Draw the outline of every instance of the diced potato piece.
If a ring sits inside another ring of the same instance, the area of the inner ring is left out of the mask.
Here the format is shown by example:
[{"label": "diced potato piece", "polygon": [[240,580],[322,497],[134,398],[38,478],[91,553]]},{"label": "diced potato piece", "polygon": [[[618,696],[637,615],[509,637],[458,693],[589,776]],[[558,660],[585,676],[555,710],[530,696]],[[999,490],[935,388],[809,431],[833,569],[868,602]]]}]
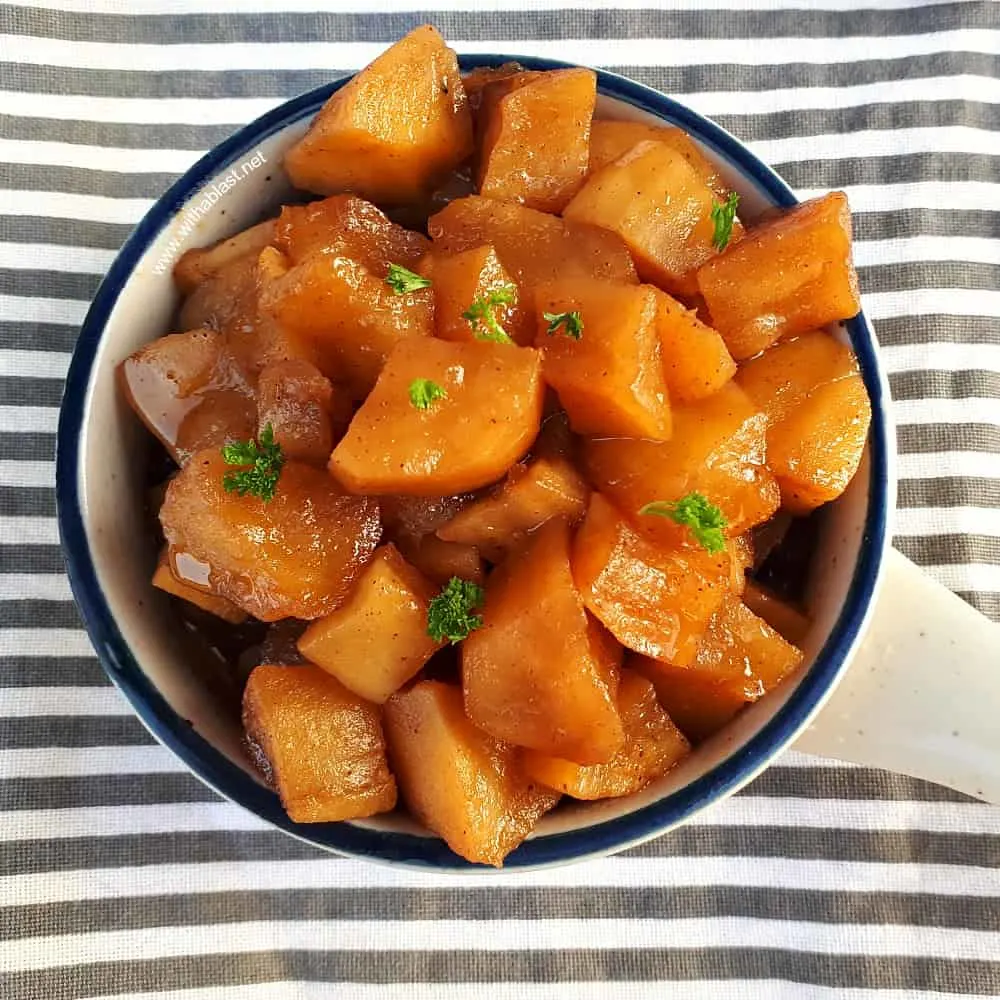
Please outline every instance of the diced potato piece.
[{"label": "diced potato piece", "polygon": [[[596,225],[618,233],[629,247],[640,277],[673,293],[689,295],[697,291],[695,269],[718,253],[713,243],[714,225],[710,213],[717,200],[711,188],[682,154],[662,142],[642,142],[590,177],[563,212],[567,220]],[[735,242],[743,233],[737,219],[730,238]]]},{"label": "diced potato piece", "polygon": [[685,667],[678,667],[643,656],[633,654],[627,661],[627,668],[639,672],[653,683],[659,701],[672,720],[691,741],[699,743],[725,727],[746,705],[742,683],[723,681]]},{"label": "diced potato piece", "polygon": [[252,670],[243,695],[243,723],[252,752],[279,794],[288,816],[297,823],[327,822],[366,817],[390,810],[396,805],[397,787],[388,767],[382,727],[377,707],[364,702],[324,671],[312,666],[261,665]]},{"label": "diced potato piece", "polygon": [[389,544],[378,549],[342,605],[336,610],[311,624],[299,640],[298,648],[305,657],[331,674],[352,691],[369,701],[382,703],[418,672],[424,664],[445,643],[436,641],[428,635],[427,618],[428,604],[435,594],[434,586],[404,560],[395,546]]},{"label": "diced potato piece", "polygon": [[394,223],[372,203],[351,194],[339,194],[303,205],[287,205],[283,207],[275,228],[273,244],[295,265],[316,253],[350,258],[361,263],[377,277],[384,278],[391,263],[399,264],[412,269],[430,247],[429,240],[424,236]]},{"label": "diced potato piece", "polygon": [[[657,306],[653,288],[574,279],[540,285],[536,291],[537,346],[543,351],[543,378],[557,393],[574,432],[581,434],[631,437],[665,440],[671,436],[671,420],[656,320]],[[563,326],[551,333],[545,315],[567,312],[579,312],[584,329],[577,340]]]},{"label": "diced potato piece", "polygon": [[736,381],[768,416],[768,463],[777,478],[785,507],[800,515],[841,495],[860,465],[871,417],[871,406],[852,350],[822,331],[812,331],[792,340],[781,342],[744,365]]},{"label": "diced potato piece", "polygon": [[731,554],[727,551],[713,555],[699,547],[670,547],[652,542],[637,533],[603,496],[595,493],[574,543],[572,559],[573,576],[585,605],[625,647],[682,665],[692,661],[709,620],[729,592]]},{"label": "diced potato piece", "polygon": [[745,239],[727,248],[725,253],[706,262],[697,273],[698,286],[710,312],[713,326],[721,333],[735,359],[750,358],[780,338],[802,333],[857,314],[860,309],[857,278],[851,255],[851,220],[846,194],[835,192],[803,203],[780,216],[753,229]]},{"label": "diced potato piece", "polygon": [[746,588],[743,594],[743,601],[752,613],[762,619],[792,645],[801,645],[810,628],[810,621],[803,611],[782,599],[765,587],[752,580],[747,582]]},{"label": "diced potato piece", "polygon": [[220,269],[240,258],[255,257],[267,246],[272,243],[275,232],[275,219],[269,219],[240,232],[207,248],[198,248],[186,251],[174,266],[173,276],[180,291],[188,296],[199,284],[217,274]]},{"label": "diced potato piece", "polygon": [[255,435],[257,428],[257,413],[254,398],[246,385],[232,388],[209,389],[199,393],[197,405],[186,413],[178,428],[172,452],[181,465],[197,452],[207,448],[217,448],[227,443],[247,440]]},{"label": "diced potato piece", "polygon": [[161,556],[151,581],[154,587],[190,603],[205,611],[233,624],[239,624],[247,620],[247,614],[227,599],[207,593],[177,579],[171,571],[168,558],[165,551]]},{"label": "diced potato piece", "polygon": [[623,745],[609,761],[588,766],[528,750],[524,755],[524,769],[540,783],[577,799],[590,800],[628,795],[640,790],[655,779],[662,776],[690,752],[690,744],[658,702],[652,683],[640,674],[625,669],[618,691],[617,703],[625,734]]},{"label": "diced potato piece", "polygon": [[476,196],[454,200],[428,220],[428,231],[432,238],[435,252],[452,254],[489,244],[493,246],[502,265],[518,286],[518,301],[529,316],[535,313],[535,290],[538,285],[552,280],[579,278],[636,283],[635,265],[623,241],[615,234],[593,226],[574,223],[519,205]]},{"label": "diced potato piece", "polygon": [[501,866],[504,858],[528,836],[540,817],[557,803],[559,794],[536,785],[523,773],[517,749],[498,741],[476,728],[464,715],[460,690],[438,681],[424,681],[395,695],[385,706],[384,719],[393,767],[405,802],[416,817],[445,840],[451,849],[468,861]]},{"label": "diced potato piece", "polygon": [[413,201],[431,190],[435,182],[473,152],[472,122],[455,55],[435,29],[427,24],[408,33],[330,97],[303,138],[285,154],[284,166],[294,186],[322,194],[352,191],[381,204],[397,204]]},{"label": "diced potato piece", "polygon": [[[330,471],[351,492],[376,494],[399,493],[435,496],[475,489],[495,481],[527,451],[539,430],[543,397],[540,357],[534,349],[480,342],[462,343],[431,339],[401,340],[390,356],[376,385],[355,416],[347,432],[330,457]],[[431,379],[447,393],[424,410],[413,406],[408,390],[415,379]]]},{"label": "diced potato piece", "polygon": [[332,450],[334,436],[333,413],[336,407],[340,434],[345,429],[353,412],[349,400],[340,394],[335,404],[333,387],[317,368],[302,360],[288,360],[263,369],[258,382],[258,418],[260,431],[270,423],[275,439],[287,457],[315,464],[325,464]]},{"label": "diced potato piece", "polygon": [[498,562],[503,555],[522,542],[529,532],[554,517],[563,517],[571,521],[583,516],[590,490],[575,468],[566,458],[556,456],[552,458],[538,457],[525,464],[514,465],[502,484],[491,494],[475,501],[437,530],[437,537],[453,543],[458,542],[477,547],[491,562]]},{"label": "diced potato piece", "polygon": [[662,351],[664,376],[671,399],[680,402],[693,402],[718,392],[736,373],[736,365],[722,338],[715,330],[701,322],[694,310],[689,310],[664,292],[657,291],[657,328]]},{"label": "diced potato piece", "polygon": [[[435,324],[437,336],[445,340],[466,341],[477,339],[472,325],[463,315],[474,301],[513,284],[512,278],[503,267],[492,247],[482,246],[450,255],[429,254],[421,263],[418,271],[433,282]],[[535,335],[534,317],[516,301],[509,304],[502,304],[494,307],[494,315],[507,334],[518,344],[529,346]]]},{"label": "diced potato piece", "polygon": [[729,535],[741,534],[771,516],[779,505],[779,491],[773,476],[765,465],[765,417],[735,384],[728,384],[719,392],[696,403],[672,407],[673,437],[666,442],[631,440],[589,440],[584,445],[585,466],[591,481],[633,517],[644,534],[672,543],[689,537],[688,529],[666,518],[637,515],[640,508],[655,500],[674,501],[695,490],[722,509]]},{"label": "diced potato piece", "polygon": [[461,654],[465,707],[470,720],[495,738],[589,765],[609,760],[622,744],[623,733],[614,698],[613,681],[605,645],[592,642],[593,631],[570,571],[568,524],[554,519],[538,530],[525,550],[518,553],[489,578],[482,612],[483,624],[462,643]]},{"label": "diced potato piece", "polygon": [[429,337],[433,332],[433,294],[429,288],[398,295],[381,277],[374,276],[360,263],[350,259],[319,254],[308,257],[266,288],[261,294],[261,308],[283,328],[313,341],[319,353],[319,366],[329,377],[349,384],[358,398],[362,398],[373,386],[392,347],[405,339]]},{"label": "diced potato piece", "polygon": [[440,586],[446,584],[453,577],[482,584],[485,575],[483,560],[478,549],[471,545],[442,540],[432,533],[416,537],[404,537],[399,542],[399,547],[405,558],[430,580]]},{"label": "diced potato piece", "polygon": [[487,109],[485,104],[478,176],[480,194],[504,201],[521,203],[542,211],[559,213],[581,185],[588,167],[590,126],[596,99],[596,75],[589,69],[575,68],[534,74]]},{"label": "diced potato piece", "polygon": [[594,120],[591,125],[589,172],[594,173],[621,157],[641,141],[654,141],[666,144],[681,154],[704,181],[723,202],[728,197],[729,189],[712,163],[706,158],[697,145],[684,131],[676,127],[631,121]]},{"label": "diced potato piece", "polygon": [[226,472],[233,471],[216,448],[196,453],[170,483],[159,517],[170,549],[210,565],[209,588],[265,622],[287,617],[314,619],[338,608],[376,546],[380,532],[378,504],[370,498],[341,495],[325,471],[293,461],[284,463],[272,501],[225,491],[223,481]]}]

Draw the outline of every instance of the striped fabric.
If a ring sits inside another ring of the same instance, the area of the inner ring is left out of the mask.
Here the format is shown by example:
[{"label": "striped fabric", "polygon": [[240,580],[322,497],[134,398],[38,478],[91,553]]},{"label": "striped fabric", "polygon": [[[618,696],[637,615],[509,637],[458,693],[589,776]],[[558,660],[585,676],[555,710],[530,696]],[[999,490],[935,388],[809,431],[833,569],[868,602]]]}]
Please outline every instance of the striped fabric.
[{"label": "striped fabric", "polygon": [[104,678],[73,608],[58,549],[53,494],[54,431],[63,375],[89,299],[131,226],[176,175],[237,126],[293,95],[361,65],[414,24],[430,19],[461,49],[547,55],[611,68],[682,99],[744,139],[802,194],[844,187],[855,211],[860,279],[892,379],[900,448],[899,548],[988,615],[1000,617],[1000,6],[983,2],[928,3],[899,0],[702,1],[694,8],[650,0],[614,4],[582,0],[439,0],[428,12],[407,0],[349,0],[317,13],[317,0],[41,0],[29,6],[0,6],[0,891],[0,997],[27,1000],[102,996],[269,1000],[333,996],[364,1000],[463,1000],[481,993],[497,1000],[736,1000],[882,1000],[1000,994],[1000,811],[912,780],[790,754],[742,793],[677,832],[620,856],[559,870],[486,879],[432,877],[331,858],[273,831],[203,787],[151,739]]}]

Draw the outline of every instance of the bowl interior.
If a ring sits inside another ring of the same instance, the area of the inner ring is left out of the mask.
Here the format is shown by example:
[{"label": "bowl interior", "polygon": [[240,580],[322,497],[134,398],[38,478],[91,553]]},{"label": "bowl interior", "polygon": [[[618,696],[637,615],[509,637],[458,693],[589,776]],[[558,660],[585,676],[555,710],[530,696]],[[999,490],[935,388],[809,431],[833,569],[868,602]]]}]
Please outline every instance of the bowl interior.
[{"label": "bowl interior", "polygon": [[[274,213],[294,194],[281,168],[282,153],[304,132],[310,118],[337,84],[294,101],[244,130],[201,162],[155,207],[121,254],[89,314],[69,378],[59,437],[60,519],[73,588],[103,663],[151,730],[214,788],[282,828],[313,843],[379,860],[455,868],[467,866],[405,816],[396,814],[355,823],[296,826],[286,818],[275,796],[258,781],[242,752],[237,705],[219,689],[217,673],[199,641],[181,628],[168,598],[148,585],[156,555],[143,512],[148,435],[124,402],[115,384],[115,366],[141,344],[167,332],[178,301],[171,277],[172,263],[187,249],[212,243]],[[782,688],[756,704],[662,780],[629,799],[564,806],[542,821],[535,835],[507,860],[510,867],[546,864],[620,848],[670,827],[752,777],[805,723],[842,668],[866,614],[885,538],[885,512],[888,507],[887,450],[881,404],[883,386],[867,324],[860,318],[833,332],[854,342],[873,400],[877,420],[861,469],[848,491],[824,517],[814,575],[809,600],[815,623],[806,643],[806,666]],[[662,96],[606,74],[600,74],[599,117],[671,122],[687,129],[741,196],[741,214],[751,221],[769,208],[795,202],[789,190],[730,136]]]}]

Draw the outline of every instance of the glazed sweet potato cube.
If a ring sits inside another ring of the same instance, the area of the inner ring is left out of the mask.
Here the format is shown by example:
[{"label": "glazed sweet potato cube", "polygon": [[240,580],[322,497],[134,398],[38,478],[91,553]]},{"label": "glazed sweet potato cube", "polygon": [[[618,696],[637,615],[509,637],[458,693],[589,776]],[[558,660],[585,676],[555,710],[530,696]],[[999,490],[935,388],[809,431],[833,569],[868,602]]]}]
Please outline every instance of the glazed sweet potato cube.
[{"label": "glazed sweet potato cube", "polygon": [[236,260],[247,257],[254,258],[273,241],[275,233],[275,219],[270,219],[248,228],[207,248],[198,248],[186,251],[175,265],[173,273],[175,281],[182,294],[188,295],[201,283],[217,274],[220,269]]},{"label": "glazed sweet potato cube", "polygon": [[619,236],[594,226],[577,224],[520,205],[477,196],[471,196],[453,201],[428,220],[428,231],[432,238],[435,252],[452,254],[489,244],[493,246],[502,265],[517,285],[519,302],[528,315],[535,315],[534,293],[538,285],[552,280],[579,278],[636,283],[636,270],[628,250]]},{"label": "glazed sweet potato cube", "polygon": [[260,665],[252,671],[243,694],[243,722],[252,756],[278,793],[289,818],[298,823],[328,822],[367,817],[395,807],[397,795],[395,780],[388,767],[384,737],[378,708],[362,700],[325,672],[313,666]]},{"label": "glazed sweet potato cube", "polygon": [[428,579],[439,586],[446,584],[455,576],[481,585],[485,574],[483,559],[478,548],[472,545],[442,540],[434,534],[426,534],[418,537],[405,537],[399,540],[399,548],[406,559]]},{"label": "glazed sweet potato cube", "polygon": [[784,600],[756,581],[749,580],[741,598],[753,614],[762,619],[792,645],[801,645],[810,628],[810,621],[807,615],[798,607]]},{"label": "glazed sweet potato cube", "polygon": [[[768,519],[779,506],[779,489],[765,463],[766,418],[740,389],[730,383],[717,393],[698,402],[672,406],[673,436],[669,442],[630,440],[588,440],[584,446],[584,462],[592,483],[635,519],[642,507],[655,500],[676,500],[692,492],[699,492],[723,510],[728,535],[737,535]],[[667,542],[681,541],[688,531],[667,518],[644,516],[635,520],[644,533]]]},{"label": "glazed sweet potato cube", "polygon": [[[569,279],[539,286],[536,292],[537,345],[543,352],[543,375],[548,385],[554,389],[574,431],[581,434],[667,440],[671,434],[670,408],[664,377],[656,318],[657,306],[653,288]],[[583,328],[576,329],[555,323],[551,317],[569,313],[578,314]]]},{"label": "glazed sweet potato cube", "polygon": [[[433,281],[435,326],[437,336],[445,340],[468,341],[477,339],[474,327],[464,315],[473,303],[513,284],[512,278],[500,263],[495,251],[488,245],[450,255],[428,254],[419,265],[419,273]],[[494,310],[495,318],[507,334],[518,344],[526,345],[531,343],[535,334],[534,319],[517,300],[509,303],[499,303]]]},{"label": "glazed sweet potato cube", "polygon": [[347,257],[360,262],[377,277],[384,277],[390,264],[399,264],[411,269],[429,249],[430,243],[425,236],[392,222],[383,212],[370,202],[351,194],[340,194],[302,205],[287,205],[283,207],[274,231],[274,245],[286,255],[294,265],[316,253]]},{"label": "glazed sweet potato cube", "polygon": [[499,561],[504,555],[522,542],[531,531],[554,517],[563,517],[572,522],[583,516],[589,495],[589,487],[571,462],[560,456],[549,457],[539,456],[524,464],[514,465],[501,485],[489,495],[474,501],[436,531],[438,538],[475,547],[493,562]]},{"label": "glazed sweet potato cube", "polygon": [[258,291],[257,260],[261,251],[247,253],[224,262],[197,284],[181,304],[177,326],[184,330],[203,328],[223,331],[251,327],[256,320]]},{"label": "glazed sweet potato cube", "polygon": [[569,528],[564,520],[549,521],[533,536],[527,547],[510,559],[487,580],[485,603],[481,610],[483,624],[462,643],[461,656],[465,709],[472,722],[498,739],[582,763],[596,763],[608,760],[622,744],[622,730],[614,699],[614,672],[603,643],[595,642],[589,620],[569,569]]},{"label": "glazed sweet potato cube", "polygon": [[282,467],[272,500],[225,490],[225,473],[234,471],[216,448],[195,454],[170,483],[159,516],[169,548],[208,565],[210,591],[228,599],[259,620],[274,621],[287,616],[313,620],[338,608],[375,548],[380,532],[378,504],[370,498],[341,495],[325,471],[290,460]]},{"label": "glazed sweet potato cube", "polygon": [[227,443],[246,440],[254,436],[257,429],[257,412],[254,398],[246,384],[230,388],[207,389],[198,394],[196,406],[186,413],[178,428],[171,452],[180,464],[184,464],[192,455],[206,448],[217,448]]},{"label": "glazed sweet potato cube", "polygon": [[522,75],[523,83],[482,109],[478,186],[480,194],[503,201],[520,203],[542,211],[559,213],[581,186],[588,167],[590,126],[596,98],[596,75],[589,69],[575,68]]},{"label": "glazed sweet potato cube", "polygon": [[436,641],[428,635],[427,620],[428,604],[435,594],[435,588],[389,544],[377,550],[341,606],[330,614],[311,623],[299,640],[298,648],[306,658],[331,674],[352,691],[371,702],[382,703],[420,670],[424,664],[445,643]]},{"label": "glazed sweet potato cube", "polygon": [[594,120],[591,125],[589,172],[594,173],[627,153],[637,144],[644,141],[654,141],[666,144],[681,154],[722,202],[728,197],[729,189],[712,163],[706,158],[697,145],[684,131],[676,127],[633,121]]},{"label": "glazed sweet potato cube", "polygon": [[422,496],[399,494],[381,496],[379,502],[383,525],[390,538],[398,543],[406,537],[419,537],[433,533],[473,501],[477,494],[469,492],[454,495],[434,496]]},{"label": "glazed sweet potato cube", "polygon": [[664,376],[671,399],[680,402],[692,402],[713,394],[723,387],[736,374],[736,365],[719,333],[701,322],[694,310],[690,310],[664,292],[657,291],[657,329],[661,345]]},{"label": "glazed sweet potato cube", "polygon": [[151,581],[154,586],[232,624],[239,624],[247,620],[246,613],[226,599],[204,591],[176,578],[171,571],[169,560],[165,550],[161,555]]},{"label": "glazed sweet potato cube", "polygon": [[731,562],[730,589],[736,596],[743,596],[748,584],[746,575],[754,563],[755,555],[752,536],[749,533],[728,538],[726,542]]},{"label": "glazed sweet potato cube", "polygon": [[312,341],[319,352],[319,367],[330,377],[349,385],[358,398],[362,398],[373,386],[392,348],[405,339],[429,337],[433,332],[433,293],[426,288],[400,294],[358,262],[348,258],[317,254],[309,257],[261,291],[261,308],[283,328]]},{"label": "glazed sweet potato cube", "polygon": [[528,750],[524,755],[524,769],[539,783],[577,799],[590,800],[633,794],[666,773],[690,752],[690,744],[659,703],[652,683],[640,674],[624,669],[617,695],[617,704],[624,731],[624,744],[607,763],[584,765]]},{"label": "glazed sweet potato cube", "polygon": [[462,79],[472,113],[475,117],[481,106],[484,90],[491,85],[508,79],[515,76],[522,75],[525,71],[522,65],[512,61],[496,67],[480,66],[462,74]]},{"label": "glazed sweet potato cube", "polygon": [[[475,489],[494,482],[527,451],[539,430],[543,398],[540,356],[534,349],[482,342],[462,343],[431,338],[404,340],[393,350],[375,387],[356,414],[330,459],[329,470],[347,489],[357,493],[438,496]],[[422,409],[411,400],[411,388],[416,380],[430,380],[445,394]]]},{"label": "glazed sweet potato cube", "polygon": [[385,706],[384,717],[392,764],[403,798],[413,815],[441,837],[455,853],[472,862],[501,866],[505,857],[527,837],[541,816],[553,807],[559,799],[558,793],[536,785],[523,771],[516,748],[496,740],[473,725],[464,714],[460,689],[429,679],[396,694]]},{"label": "glazed sweet potato cube", "polygon": [[381,204],[399,204],[418,199],[432,189],[435,182],[471,154],[473,147],[472,121],[455,54],[432,26],[424,25],[404,36],[329,98],[303,138],[284,155],[284,167],[295,187],[323,194],[352,191]]},{"label": "glazed sweet potato cube", "polygon": [[699,547],[669,546],[655,543],[640,535],[606,499],[596,492],[591,498],[588,513],[574,540],[572,559],[573,576],[585,605],[626,648],[679,664],[691,662],[710,619],[729,592],[731,554],[726,550],[714,555]]},{"label": "glazed sweet potato cube", "polygon": [[[262,371],[257,386],[259,428],[261,432],[270,424],[275,439],[287,457],[315,464],[325,464],[333,447],[333,428],[331,413],[334,405],[332,385],[317,368],[304,361],[292,360],[269,366]],[[353,410],[344,407],[345,400],[339,401],[343,430]]]},{"label": "glazed sweet potato cube", "polygon": [[[718,252],[713,244],[714,224],[710,214],[717,200],[714,192],[683,155],[662,142],[642,142],[589,178],[563,212],[567,220],[600,226],[619,234],[631,251],[640,277],[676,294],[689,295],[697,291],[695,270]],[[737,220],[733,227],[731,240],[738,240],[743,231]]]},{"label": "glazed sweet potato cube", "polygon": [[698,286],[712,317],[712,325],[721,333],[735,359],[751,357],[778,340],[857,315],[860,308],[857,278],[852,259],[850,213],[845,193],[834,192],[800,204],[781,216],[754,228],[745,239],[727,248],[725,253],[705,262],[697,274]]}]

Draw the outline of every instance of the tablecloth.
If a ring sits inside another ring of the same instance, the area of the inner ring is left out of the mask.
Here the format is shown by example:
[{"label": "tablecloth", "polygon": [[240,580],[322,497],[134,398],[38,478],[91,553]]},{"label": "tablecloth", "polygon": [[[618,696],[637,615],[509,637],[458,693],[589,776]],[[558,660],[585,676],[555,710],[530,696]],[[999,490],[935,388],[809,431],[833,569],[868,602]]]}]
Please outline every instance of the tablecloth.
[{"label": "tablecloth", "polygon": [[42,0],[0,9],[0,997],[16,1000],[87,997],[266,998],[589,1000],[598,998],[844,1000],[1000,995],[1000,810],[917,781],[789,753],[741,794],[676,832],[616,857],[551,871],[481,880],[390,870],[329,856],[273,831],[205,788],[152,740],[101,672],[72,603],[58,547],[53,488],[54,433],[63,377],[87,303],[129,229],[177,174],[235,128],[279,102],[361,65],[412,26],[430,20],[464,50],[538,54],[610,68],[681,99],[737,134],[804,195],[843,187],[854,206],[860,279],[888,368],[899,426],[900,506],[895,545],[988,615],[1000,617],[1000,10],[985,2],[911,3],[904,0],[777,0],[773,3],[558,0],[551,3],[376,0],[323,5],[319,0]]}]

